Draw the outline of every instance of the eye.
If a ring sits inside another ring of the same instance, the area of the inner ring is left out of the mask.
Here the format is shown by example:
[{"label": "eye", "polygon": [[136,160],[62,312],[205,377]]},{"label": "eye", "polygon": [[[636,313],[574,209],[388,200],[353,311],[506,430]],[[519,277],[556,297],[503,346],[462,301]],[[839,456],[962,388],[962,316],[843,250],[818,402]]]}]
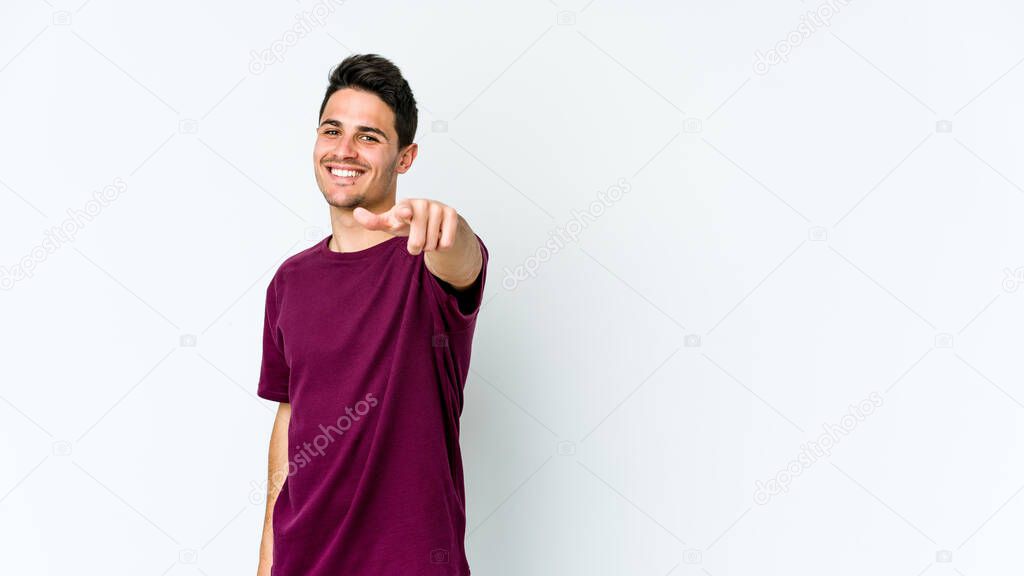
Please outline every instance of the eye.
[{"label": "eye", "polygon": [[363,136],[374,142],[379,142],[379,140],[377,140],[377,138],[371,136],[365,135]]},{"label": "eye", "polygon": [[328,129],[323,132],[323,134],[328,135],[334,135],[331,133],[337,133],[338,131],[334,129]]}]

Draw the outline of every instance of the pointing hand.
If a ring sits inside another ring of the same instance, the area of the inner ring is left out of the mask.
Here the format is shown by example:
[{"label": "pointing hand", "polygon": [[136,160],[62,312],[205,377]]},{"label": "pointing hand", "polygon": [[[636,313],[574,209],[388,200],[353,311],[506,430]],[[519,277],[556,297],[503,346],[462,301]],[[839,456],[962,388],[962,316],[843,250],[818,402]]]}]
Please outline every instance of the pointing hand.
[{"label": "pointing hand", "polygon": [[401,200],[390,209],[378,215],[362,207],[358,207],[352,212],[356,221],[368,230],[383,230],[395,236],[408,236],[407,249],[410,254],[416,255],[423,251],[444,251],[452,247],[455,240],[460,218],[455,209],[438,201],[414,198]]}]

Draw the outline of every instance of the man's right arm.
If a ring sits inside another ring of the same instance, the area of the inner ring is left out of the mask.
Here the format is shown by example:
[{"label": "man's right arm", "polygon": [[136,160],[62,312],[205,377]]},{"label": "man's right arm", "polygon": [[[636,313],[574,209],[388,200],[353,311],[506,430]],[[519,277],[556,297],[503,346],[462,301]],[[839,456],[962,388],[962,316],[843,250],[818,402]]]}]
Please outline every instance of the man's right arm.
[{"label": "man's right arm", "polygon": [[258,576],[270,576],[273,559],[273,539],[272,514],[276,500],[288,473],[288,430],[291,412],[291,407],[289,403],[279,403],[271,435],[268,459],[268,474],[266,507],[263,533],[260,547]]}]

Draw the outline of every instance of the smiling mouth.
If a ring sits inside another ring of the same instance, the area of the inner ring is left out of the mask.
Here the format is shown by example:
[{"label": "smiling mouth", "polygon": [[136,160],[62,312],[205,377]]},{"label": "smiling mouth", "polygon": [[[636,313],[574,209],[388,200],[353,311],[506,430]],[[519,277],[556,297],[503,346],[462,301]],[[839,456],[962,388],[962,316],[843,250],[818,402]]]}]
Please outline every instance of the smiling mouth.
[{"label": "smiling mouth", "polygon": [[340,184],[347,185],[355,183],[365,172],[352,170],[327,168],[332,180]]}]

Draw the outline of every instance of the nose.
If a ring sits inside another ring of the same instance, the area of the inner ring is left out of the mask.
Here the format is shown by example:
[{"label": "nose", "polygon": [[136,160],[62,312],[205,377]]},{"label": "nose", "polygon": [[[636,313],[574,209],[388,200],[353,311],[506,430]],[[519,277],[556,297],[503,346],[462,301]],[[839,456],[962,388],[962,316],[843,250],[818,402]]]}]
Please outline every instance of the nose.
[{"label": "nose", "polygon": [[334,153],[337,158],[342,161],[356,157],[356,148],[352,141],[347,137],[341,137],[337,139],[337,143],[334,149]]}]

